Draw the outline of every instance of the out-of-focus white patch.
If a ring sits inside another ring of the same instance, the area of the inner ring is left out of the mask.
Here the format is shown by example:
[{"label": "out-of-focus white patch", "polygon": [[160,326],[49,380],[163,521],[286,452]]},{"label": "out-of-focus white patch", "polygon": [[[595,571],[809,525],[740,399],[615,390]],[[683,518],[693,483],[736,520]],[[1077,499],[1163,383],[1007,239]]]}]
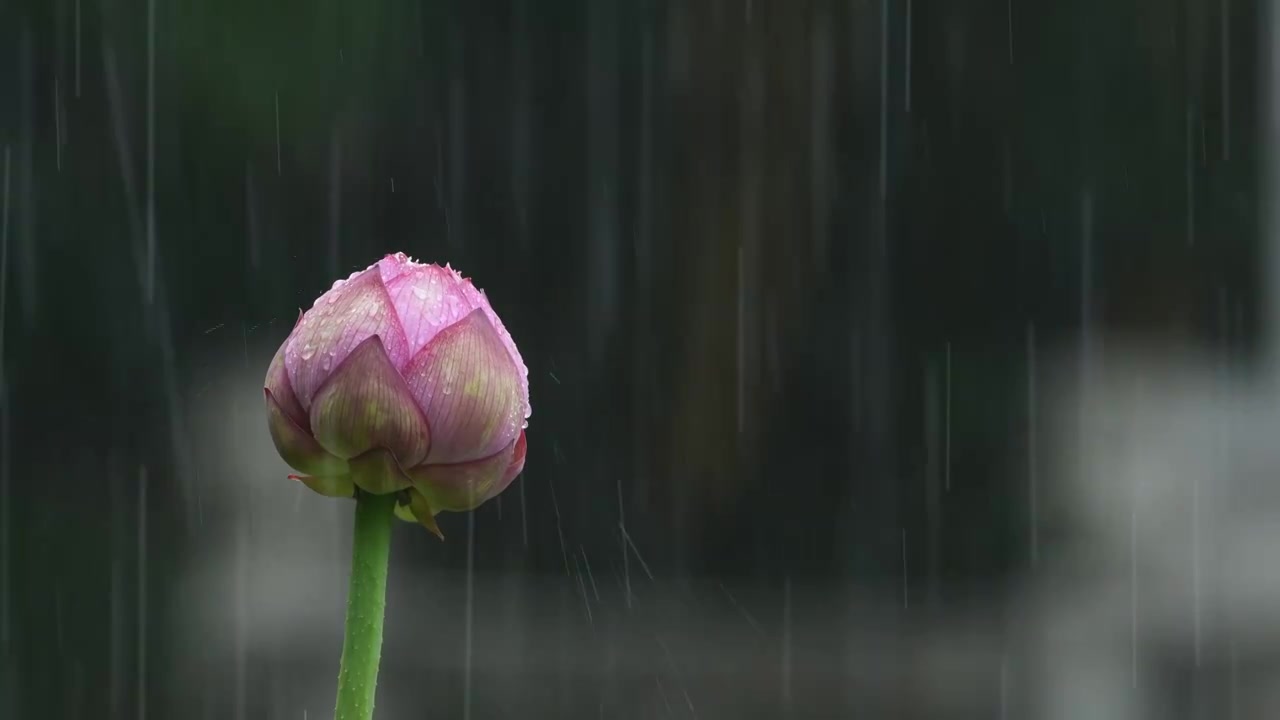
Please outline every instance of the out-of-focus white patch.
[{"label": "out-of-focus white patch", "polygon": [[[241,704],[234,695],[260,695],[261,666],[272,663],[272,653],[336,658],[315,668],[318,697],[308,716],[322,717],[331,710],[332,683],[319,680],[336,672],[344,610],[353,504],[319,496],[286,476],[294,472],[278,456],[265,425],[261,375],[274,348],[258,348],[253,363],[229,359],[193,384],[200,389],[191,403],[193,436],[199,438],[193,464],[198,470],[197,535],[200,539],[182,565],[187,570],[175,585],[169,600],[182,610],[169,615],[180,622],[171,632],[177,650],[171,655],[185,668],[178,674],[193,681],[186,697],[197,697],[204,689],[215,693],[221,708],[235,712]],[[301,678],[294,676],[289,682],[296,687]],[[296,670],[303,675],[313,672],[304,667]]]},{"label": "out-of-focus white patch", "polygon": [[1051,442],[1054,460],[1045,493],[1060,540],[1042,571],[1029,578],[1028,625],[1034,638],[1031,656],[1040,668],[1037,718],[1132,718],[1231,717],[1232,708],[1265,708],[1263,714],[1239,714],[1234,717],[1280,717],[1280,705],[1240,681],[1248,673],[1270,676],[1273,686],[1280,686],[1280,667],[1265,662],[1280,653],[1280,386],[1215,358],[1160,347],[1108,345],[1106,352],[1062,373],[1055,385]]},{"label": "out-of-focus white patch", "polygon": [[[1109,343],[1082,374],[1072,353],[1039,388],[1048,421],[1039,432],[1039,562],[985,608],[962,615],[866,589],[794,586],[785,622],[779,588],[725,588],[715,577],[689,581],[632,574],[628,601],[615,548],[566,539],[570,575],[502,574],[480,562],[468,595],[466,574],[392,565],[379,709],[395,716],[426,712],[425,698],[441,716],[460,716],[465,678],[470,677],[473,717],[500,717],[519,711],[593,717],[602,701],[648,717],[693,710],[701,717],[829,716],[834,709],[867,708],[877,717],[1161,720],[1280,717],[1280,477],[1280,388],[1224,365],[1222,358]],[[266,431],[259,384],[273,348],[263,347],[250,363],[229,359],[193,399],[201,538],[169,600],[182,609],[169,654],[190,684],[181,694],[209,717],[323,716],[330,711],[341,642],[352,505],[319,496],[289,480]],[[466,631],[468,597],[473,623]]]}]

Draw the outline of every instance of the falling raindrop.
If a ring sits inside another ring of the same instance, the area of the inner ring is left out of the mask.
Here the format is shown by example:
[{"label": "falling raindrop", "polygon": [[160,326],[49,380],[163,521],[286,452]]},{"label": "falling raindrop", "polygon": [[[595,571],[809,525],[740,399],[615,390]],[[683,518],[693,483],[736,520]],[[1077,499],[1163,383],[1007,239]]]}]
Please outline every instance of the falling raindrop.
[{"label": "falling raindrop", "polygon": [[1008,56],[1009,64],[1012,65],[1014,61],[1013,56],[1013,33],[1012,10],[1012,0],[1007,0],[1007,27],[1008,49]]},{"label": "falling raindrop", "polygon": [[17,196],[15,205],[18,210],[17,255],[17,267],[14,273],[18,282],[19,296],[25,317],[29,320],[35,318],[37,291],[36,285],[37,273],[36,263],[37,257],[35,238],[36,214],[33,210],[36,206],[33,153],[35,142],[34,116],[35,105],[33,101],[35,80],[34,55],[32,33],[29,27],[23,26],[19,49],[20,96],[20,139],[17,149]]},{"label": "falling raindrop", "polygon": [[528,527],[526,507],[526,489],[527,481],[519,483],[519,491],[521,515],[521,519],[522,541],[524,546],[528,548]]},{"label": "falling raindrop", "polygon": [[1027,466],[1028,488],[1028,521],[1030,556],[1030,567],[1035,570],[1038,559],[1038,493],[1037,424],[1037,379],[1035,325],[1029,323],[1026,330],[1027,406]]},{"label": "falling raindrop", "polygon": [[1189,247],[1195,245],[1195,193],[1193,163],[1193,110],[1189,104],[1185,110],[1185,155],[1184,159],[1186,218],[1186,242]]},{"label": "falling raindrop", "polygon": [[1221,76],[1222,148],[1222,160],[1227,161],[1230,157],[1231,133],[1231,112],[1230,53],[1231,43],[1230,20],[1231,15],[1230,0],[1221,0]]},{"label": "falling raindrop", "polygon": [[468,128],[466,48],[466,38],[462,24],[455,21],[449,36],[450,41],[448,119],[449,154],[448,158],[449,180],[447,190],[448,195],[446,219],[447,231],[447,240],[451,248],[456,251],[466,242],[468,161],[467,132]]},{"label": "falling raindrop", "polygon": [[81,0],[76,0],[74,8],[74,69],[75,97],[79,99],[81,91],[81,74],[80,70],[81,64]]},{"label": "falling raindrop", "polygon": [[630,548],[641,565],[641,567],[650,580],[655,579],[649,568],[629,534],[626,532],[625,528],[620,528],[623,537]]},{"label": "falling raindrop", "polygon": [[745,374],[744,361],[745,289],[743,259],[743,249],[740,244],[737,249],[737,273],[736,292],[737,298],[736,329],[736,409],[737,431],[740,435],[744,430],[745,413]]},{"label": "falling raindrop", "polygon": [[1133,493],[1133,506],[1131,510],[1130,525],[1130,620],[1131,682],[1134,689],[1138,688],[1138,631],[1139,627],[1138,612],[1139,593],[1138,588],[1137,547],[1137,490],[1135,486]]},{"label": "falling raindrop", "polygon": [[330,277],[337,275],[339,266],[339,246],[341,234],[342,166],[342,139],[339,126],[336,122],[332,129],[330,143],[329,192],[328,200],[329,204],[328,267]]},{"label": "falling raindrop", "polygon": [[[831,196],[827,186],[830,174],[830,134],[831,98],[834,79],[834,55],[831,38],[831,24],[822,9],[813,19],[812,37],[810,43],[810,72],[811,78],[810,101],[810,224],[814,257],[818,267],[824,267],[826,263]],[[821,2],[814,7],[823,7]]]},{"label": "falling raindrop", "polygon": [[245,169],[245,195],[246,239],[248,243],[248,256],[250,270],[255,272],[259,269],[261,256],[260,245],[261,240],[259,235],[257,197],[253,173],[250,165],[246,160]]},{"label": "falling raindrop", "polygon": [[147,502],[147,490],[148,478],[146,465],[139,468],[139,485],[137,531],[137,702],[137,716],[139,720],[145,720],[147,713],[147,632],[149,619],[147,604],[147,527],[148,523]]},{"label": "falling raindrop", "polygon": [[948,341],[945,352],[945,385],[944,418],[944,487],[948,492],[951,488],[951,398],[952,394],[951,367],[951,345]]},{"label": "falling raindrop", "polygon": [[1229,642],[1228,657],[1229,666],[1228,697],[1231,720],[1237,720],[1239,716],[1239,708],[1238,655],[1236,638],[1233,634]]},{"label": "falling raindrop", "polygon": [[904,67],[905,82],[904,97],[905,112],[910,113],[912,92],[911,88],[912,72],[912,0],[907,0],[906,5]]},{"label": "falling raindrop", "polygon": [[[10,592],[10,507],[10,443],[8,383],[0,367],[0,657],[8,657],[10,626],[10,599],[13,593]],[[3,308],[3,289],[0,287],[0,308]],[[3,278],[4,267],[0,266],[0,278]],[[0,310],[0,321],[4,315]],[[4,356],[0,352],[0,363]]]},{"label": "falling raindrop", "polygon": [[625,536],[625,511],[624,507],[621,474],[616,473],[615,480],[617,495],[620,535],[624,582],[626,608],[630,611],[632,608],[632,590],[629,569],[629,556],[627,552]]},{"label": "falling raindrop", "polygon": [[277,175],[281,175],[281,150],[280,127],[279,102],[279,93],[277,89],[274,94],[275,139]]},{"label": "falling raindrop", "polygon": [[554,482],[549,482],[548,486],[550,490],[557,526],[557,532],[561,549],[564,569],[566,578],[569,574],[568,556],[565,544],[565,540],[561,522],[561,518]]},{"label": "falling raindrop", "polygon": [[4,380],[3,369],[4,358],[7,293],[8,253],[8,237],[10,206],[10,148],[7,144],[4,149],[3,172],[2,186],[3,194],[0,200],[0,380]]},{"label": "falling raindrop", "polygon": [[54,80],[53,103],[54,105],[53,110],[55,125],[55,136],[54,141],[55,147],[56,169],[60,172],[62,168],[62,155],[61,151],[62,147],[62,132],[61,117],[59,101],[59,85],[57,76],[55,75]]},{"label": "falling raindrop", "polygon": [[792,612],[791,599],[791,581],[789,577],[784,580],[783,619],[782,646],[781,654],[782,674],[782,699],[784,710],[788,715],[791,711],[792,695],[792,637],[791,616]]},{"label": "falling raindrop", "polygon": [[122,495],[121,482],[114,463],[108,463],[109,516],[112,520],[111,531],[109,596],[109,705],[110,717],[118,717],[125,698],[125,683],[128,672],[125,635],[126,609],[124,601],[125,579],[122,558],[127,549],[123,545],[123,531],[128,524],[120,521],[126,509]]},{"label": "falling raindrop", "polygon": [[155,0],[148,0],[147,11],[147,66],[146,133],[146,252],[145,297],[148,304],[154,303],[155,297],[157,240],[156,235],[155,186]]},{"label": "falling raindrop", "polygon": [[909,608],[909,591],[908,584],[909,580],[908,567],[907,542],[907,534],[905,529],[901,529],[901,536],[902,574],[902,587],[903,605],[904,609]]},{"label": "falling raindrop", "polygon": [[[249,584],[251,555],[250,536],[250,526],[246,523],[240,523],[235,530],[233,596],[234,610],[233,629],[233,694],[232,698],[236,720],[245,720],[248,705],[247,682],[247,661],[249,642],[248,632]],[[241,499],[241,508],[249,507],[248,499]]]},{"label": "falling raindrop", "polygon": [[[471,716],[472,694],[472,674],[474,591],[474,559],[475,523],[477,512],[468,512],[467,517],[466,587],[465,594],[464,638],[463,719],[469,720]],[[474,492],[474,486],[470,486],[470,491]]]},{"label": "falling raindrop", "polygon": [[[880,134],[879,157],[879,192],[881,203],[885,202],[887,198],[888,104],[887,96],[888,92],[888,0],[882,0],[881,4],[880,67]],[[883,246],[888,241],[883,232],[880,239]]]},{"label": "falling raindrop", "polygon": [[1000,716],[1001,720],[1005,720],[1008,716],[1009,692],[1009,668],[1008,655],[1007,652],[1001,655],[999,670],[999,700]]},{"label": "falling raindrop", "polygon": [[594,620],[581,569],[577,555],[575,553],[574,558],[575,575],[579,588],[579,592],[582,598],[589,626],[594,630]]}]

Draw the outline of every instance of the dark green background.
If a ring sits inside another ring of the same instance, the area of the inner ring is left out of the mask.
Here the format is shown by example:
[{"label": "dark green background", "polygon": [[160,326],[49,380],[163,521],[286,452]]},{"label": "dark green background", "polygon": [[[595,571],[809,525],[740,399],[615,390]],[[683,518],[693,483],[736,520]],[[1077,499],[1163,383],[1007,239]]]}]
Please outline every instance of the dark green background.
[{"label": "dark green background", "polygon": [[[533,404],[526,475],[527,531],[489,505],[477,513],[475,566],[575,587],[560,540],[617,555],[620,493],[630,534],[656,575],[721,580],[780,591],[787,577],[834,598],[851,585],[893,597],[902,582],[901,533],[930,539],[909,547],[909,573],[926,608],[990,604],[1028,565],[1025,368],[1028,327],[1045,361],[1088,328],[1099,335],[1136,331],[1252,352],[1258,308],[1258,21],[1253,1],[914,2],[908,91],[906,3],[795,1],[717,2],[534,2],[155,0],[153,110],[148,114],[148,4],[134,0],[81,0],[78,51],[75,0],[0,2],[0,142],[10,158],[2,330],[8,638],[0,647],[0,717],[130,717],[139,705],[137,643],[150,649],[145,693],[157,718],[180,706],[161,630],[138,636],[135,611],[182,614],[162,598],[205,535],[191,489],[221,480],[198,466],[197,377],[224,363],[265,364],[298,312],[333,281],[393,250],[460,267],[486,290],[529,364]],[[467,567],[466,519],[449,516],[444,546],[399,527],[394,572]],[[951,492],[939,494],[926,431],[927,377],[939,383],[951,347]],[[147,280],[148,121],[153,122],[154,286]],[[569,683],[555,696],[562,714],[594,709],[594,687]],[[147,467],[146,575],[138,591],[139,467]],[[1047,507],[1041,552],[1052,553],[1055,525]],[[1223,7],[1230,16],[1230,52],[1223,51]]]}]

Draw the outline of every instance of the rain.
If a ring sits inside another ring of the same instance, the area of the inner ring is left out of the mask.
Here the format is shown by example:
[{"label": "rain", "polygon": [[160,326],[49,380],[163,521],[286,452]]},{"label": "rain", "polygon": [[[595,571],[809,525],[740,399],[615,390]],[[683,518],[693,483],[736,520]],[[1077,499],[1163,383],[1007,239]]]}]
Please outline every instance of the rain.
[{"label": "rain", "polygon": [[268,366],[300,314],[335,283],[392,252],[455,268],[482,289],[528,365],[527,463],[513,485],[472,512],[439,514],[443,541],[410,522],[394,525],[376,718],[990,718],[1167,720],[1280,718],[1280,55],[1280,0],[1085,0],[1055,4],[1000,0],[642,0],[282,2],[19,0],[0,10],[0,718],[333,718],[353,539],[353,505],[294,483],[268,432],[263,390]]}]

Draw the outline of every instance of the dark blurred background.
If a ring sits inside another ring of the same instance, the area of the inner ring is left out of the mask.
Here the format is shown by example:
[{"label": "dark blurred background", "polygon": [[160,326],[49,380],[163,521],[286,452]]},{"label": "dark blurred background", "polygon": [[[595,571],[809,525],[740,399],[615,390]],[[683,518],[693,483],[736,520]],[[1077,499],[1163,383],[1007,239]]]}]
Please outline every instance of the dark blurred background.
[{"label": "dark blurred background", "polygon": [[[327,717],[339,652],[349,506],[298,494],[265,436],[260,379],[294,317],[334,281],[394,250],[459,268],[485,289],[529,364],[532,403],[527,470],[509,491],[472,515],[442,516],[445,544],[406,524],[396,530],[380,709],[389,717],[994,717],[1014,706],[1035,717],[1034,659],[1011,657],[1020,590],[1072,535],[1054,503],[1048,425],[1038,423],[1037,382],[1060,357],[1103,351],[1114,338],[1226,353],[1246,367],[1261,343],[1263,100],[1262,11],[1250,0],[983,0],[455,2],[428,0],[0,0],[0,145],[3,149],[2,436],[0,451],[0,717]],[[955,664],[934,668],[920,643],[959,653]],[[973,649],[945,633],[989,639]],[[314,556],[333,572],[303,573]]]}]

